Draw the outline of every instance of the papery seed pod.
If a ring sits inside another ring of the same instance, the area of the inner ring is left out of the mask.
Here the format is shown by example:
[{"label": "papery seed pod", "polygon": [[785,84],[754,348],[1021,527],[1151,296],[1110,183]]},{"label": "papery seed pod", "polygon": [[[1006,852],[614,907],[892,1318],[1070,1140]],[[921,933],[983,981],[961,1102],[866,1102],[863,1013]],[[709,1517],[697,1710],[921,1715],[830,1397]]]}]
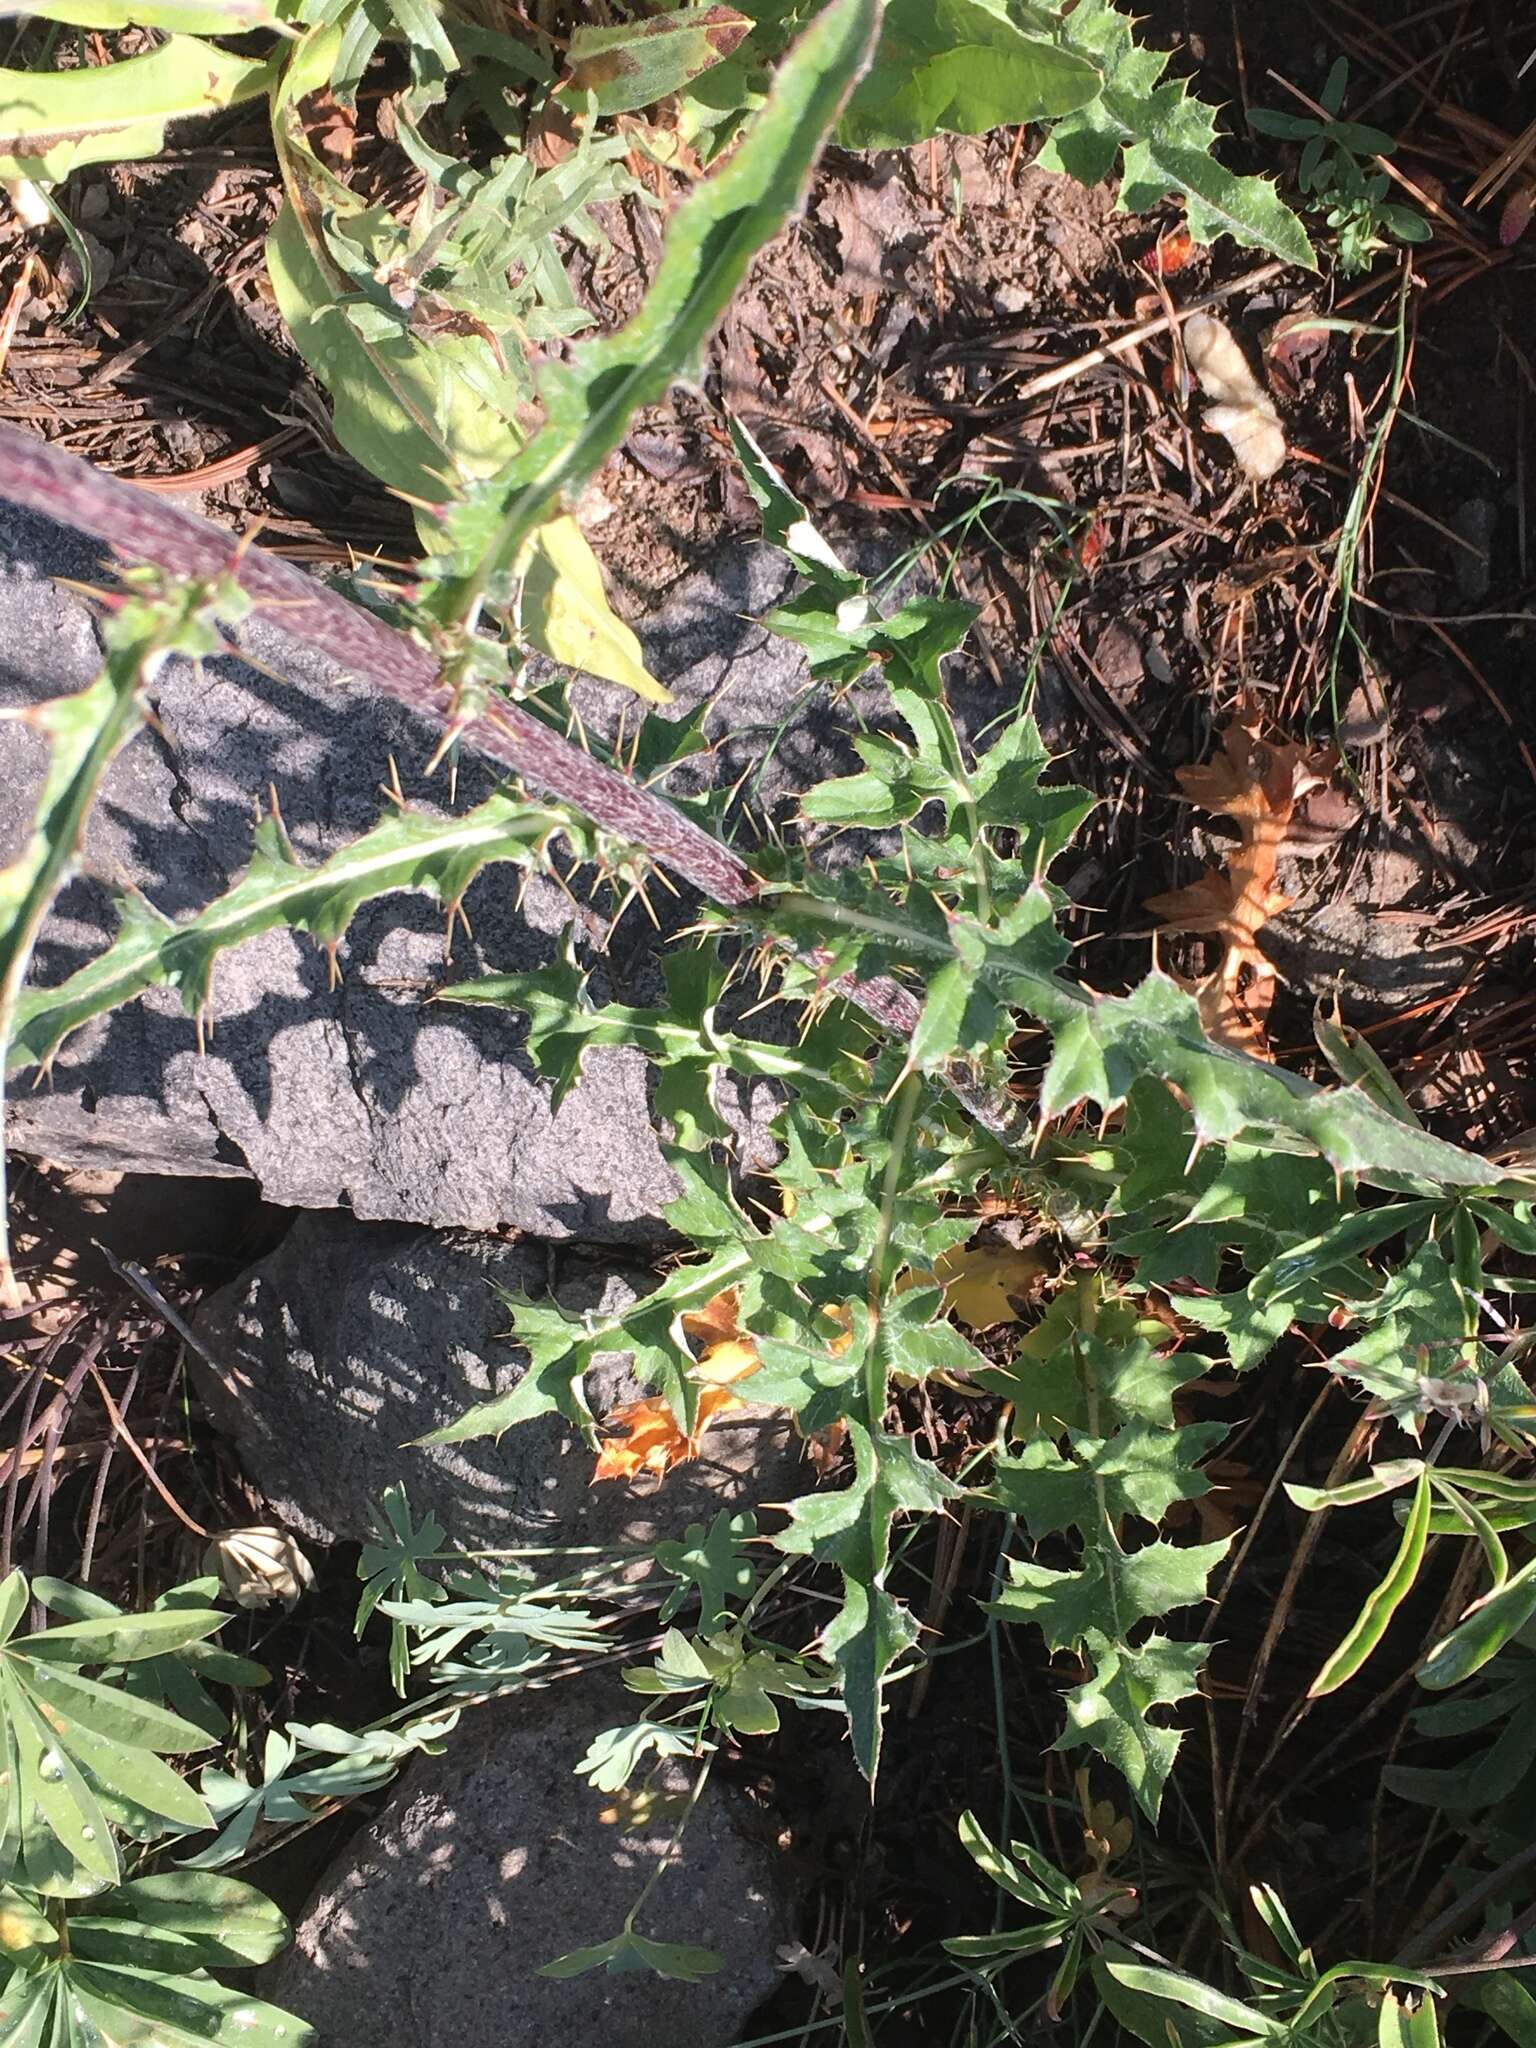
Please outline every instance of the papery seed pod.
[{"label": "papery seed pod", "polygon": [[205,1568],[218,1574],[228,1594],[240,1608],[254,1609],[280,1604],[291,1609],[313,1582],[313,1568],[294,1538],[276,1526],[262,1525],[222,1532],[210,1542],[204,1556]]}]

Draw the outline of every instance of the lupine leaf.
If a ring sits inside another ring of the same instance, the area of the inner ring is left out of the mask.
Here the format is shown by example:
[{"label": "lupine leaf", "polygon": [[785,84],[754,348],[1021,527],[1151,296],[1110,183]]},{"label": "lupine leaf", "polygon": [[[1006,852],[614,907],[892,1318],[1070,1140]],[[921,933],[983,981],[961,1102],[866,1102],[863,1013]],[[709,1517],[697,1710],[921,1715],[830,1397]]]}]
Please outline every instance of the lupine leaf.
[{"label": "lupine leaf", "polygon": [[[195,1792],[160,1757],[207,1746],[208,1733],[152,1701],[132,1697],[120,1685],[85,1677],[77,1667],[123,1656],[160,1657],[221,1627],[227,1616],[194,1610],[166,1610],[141,1616],[115,1616],[8,1639],[0,1649],[0,1879],[51,1897],[77,1897],[115,1883],[122,1874],[114,1827],[146,1839],[207,1826],[209,1812]],[[28,1590],[21,1573],[12,1573],[3,1591],[7,1610]]]}]

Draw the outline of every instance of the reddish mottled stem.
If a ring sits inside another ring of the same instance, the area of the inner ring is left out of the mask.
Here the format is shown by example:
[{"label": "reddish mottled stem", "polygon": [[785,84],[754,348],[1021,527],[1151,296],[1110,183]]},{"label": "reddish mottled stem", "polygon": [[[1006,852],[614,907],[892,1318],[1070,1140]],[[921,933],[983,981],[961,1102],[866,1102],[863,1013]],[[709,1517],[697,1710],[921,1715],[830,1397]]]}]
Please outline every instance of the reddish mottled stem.
[{"label": "reddish mottled stem", "polygon": [[294,640],[321,651],[358,678],[443,730],[456,729],[462,743],[546,793],[568,802],[604,829],[662,861],[712,900],[737,909],[757,894],[758,882],[744,862],[660,797],[570,743],[521,706],[500,701],[491,714],[456,728],[450,692],[430,651],[421,643],[280,559],[238,541],[214,524],[14,428],[0,427],[0,495],[105,542],[127,561],[146,562],[174,575],[205,580],[230,575],[266,620]]},{"label": "reddish mottled stem", "polygon": [[[489,715],[461,724],[453,716],[453,695],[426,646],[282,560],[236,539],[214,524],[14,428],[0,426],[0,496],[95,537],[128,561],[147,563],[174,575],[205,580],[230,575],[264,618],[288,637],[323,653],[349,672],[535,788],[569,803],[595,824],[671,868],[707,898],[726,909],[739,909],[757,897],[761,885],[747,863],[658,796],[566,740],[521,706],[501,701]],[[917,1024],[919,1005],[907,991],[886,977],[861,982],[849,977],[839,990],[887,1030],[908,1038]],[[970,1112],[999,1136],[1009,1137],[1015,1105],[985,1099],[956,1074],[949,1083]]]}]

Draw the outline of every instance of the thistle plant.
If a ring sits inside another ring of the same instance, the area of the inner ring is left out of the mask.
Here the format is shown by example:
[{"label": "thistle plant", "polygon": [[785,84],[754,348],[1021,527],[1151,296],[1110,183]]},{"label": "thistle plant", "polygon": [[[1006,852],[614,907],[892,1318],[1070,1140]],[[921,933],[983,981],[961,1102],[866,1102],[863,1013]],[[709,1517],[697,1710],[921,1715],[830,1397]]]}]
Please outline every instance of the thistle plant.
[{"label": "thistle plant", "polygon": [[[971,1857],[1034,1921],[954,1953],[987,1975],[1059,1944],[1049,2010],[1062,2009],[1083,1967],[1118,2024],[1155,2043],[1196,2014],[1202,2039],[1347,2041],[1378,2012],[1384,2040],[1429,2040],[1443,1979],[1404,1960],[1318,1967],[1271,1892],[1260,1907],[1283,1966],[1231,1942],[1245,1996],[1196,1981],[1126,1931],[1132,1888],[1108,1874],[1126,1827],[1157,1828],[1211,1650],[1201,1615],[1234,1568],[1231,1538],[1191,1541],[1173,1511],[1206,1495],[1226,1424],[1187,1419],[1192,1382],[1241,1379],[1304,1325],[1321,1369],[1359,1392],[1393,1456],[1293,1500],[1308,1515],[1403,1501],[1398,1548],[1312,1686],[1322,1696],[1367,1666],[1444,1538],[1473,1558],[1477,1580],[1417,1669],[1427,1692],[1472,1682],[1469,1728],[1485,1726],[1495,1658],[1524,1699],[1521,1634],[1536,1611],[1530,1393],[1490,1296],[1529,1286],[1510,1266],[1536,1255],[1535,1186],[1427,1132],[1361,1046],[1322,1019],[1318,1050],[1340,1078],[1324,1086],[1212,1039],[1195,993],[1159,970],[1117,995],[1074,979],[1057,870],[1091,806],[1050,761],[1023,694],[978,736],[956,718],[945,676],[975,614],[945,595],[890,604],[843,563],[744,431],[735,446],[764,527],[800,586],[763,624],[800,645],[829,691],[879,675],[883,716],[854,738],[860,769],[806,789],[775,840],[749,855],[726,837],[722,795],[673,802],[659,785],[698,738],[690,723],[647,725],[644,774],[565,736],[521,690],[506,631],[528,549],[621,442],[632,414],[688,369],[760,245],[792,213],[822,142],[842,122],[908,119],[902,94],[870,91],[879,36],[918,35],[920,9],[836,0],[812,19],[728,161],[680,207],[642,312],[541,378],[542,425],[434,513],[432,554],[381,613],[64,453],[0,428],[0,493],[107,541],[142,570],[113,611],[102,681],[37,715],[52,748],[33,840],[0,881],[0,1025],[10,1070],[44,1065],[73,1029],[160,984],[201,1013],[220,951],[280,924],[339,947],[360,903],[392,890],[429,890],[450,914],[488,863],[578,862],[619,891],[663,874],[696,897],[696,925],[669,952],[663,1006],[604,1004],[575,937],[547,972],[445,985],[436,999],[504,1009],[558,1098],[595,1044],[636,1045],[654,1062],[677,1194],[665,1217],[680,1249],[651,1291],[613,1314],[574,1320],[546,1301],[510,1304],[522,1376],[439,1434],[457,1441],[558,1413],[586,1436],[605,1484],[666,1470],[705,1449],[712,1420],[742,1399],[784,1410],[819,1456],[784,1512],[703,1526],[656,1550],[662,1647],[625,1673],[641,1707],[578,1760],[583,1776],[616,1796],[657,1772],[689,1771],[692,1809],[722,1743],[769,1735],[791,1711],[842,1712],[854,1769],[877,1779],[892,1695],[928,1656],[904,1558],[925,1518],[994,1514],[1007,1535],[985,1614],[1055,1676],[1054,1747],[1127,1795],[1081,1874],[963,1823]],[[25,2040],[75,2040],[74,2003],[100,2028],[165,2026],[198,2002],[197,2039],[276,2041],[289,2020],[225,2000],[211,1969],[267,1954],[282,1929],[219,1869],[446,1739],[459,1712],[603,1643],[618,1605],[588,1584],[442,1558],[439,1531],[390,1498],[364,1557],[359,1626],[390,1622],[392,1678],[410,1702],[375,1730],[273,1729],[260,1761],[229,1753],[189,1784],[166,1760],[210,1744],[196,1685],[251,1677],[209,1664],[219,1612],[178,1600],[145,1617],[92,1614],[22,1636],[25,1583],[5,1587],[0,1703],[13,1787],[0,1834],[19,1932],[2,1995]],[[103,954],[54,987],[24,986],[29,949],[76,856],[84,812],[159,660],[213,646],[217,621],[252,612],[392,699],[503,780],[470,812],[399,813],[313,867],[263,823],[245,876],[180,921],[136,902]],[[1062,13],[964,4],[949,13],[994,56],[1002,17],[1054,94],[1055,150],[1185,193],[1193,227],[1240,226],[1207,171],[1209,129],[1102,0]],[[974,1285],[979,1199],[991,1191],[1030,1217],[1035,1320],[1010,1341],[1008,1285]],[[549,1963],[555,1974],[642,1965],[696,1978],[714,1959],[638,1931],[639,1903],[611,1939]],[[776,1161],[745,1183],[720,1104],[726,1074],[774,1083]],[[910,1425],[913,1404],[939,1388],[974,1420],[975,1455],[945,1462]],[[626,1351],[645,1396],[615,1416],[591,1411],[588,1365]],[[793,1577],[830,1596],[810,1638],[783,1641],[771,1596]],[[820,857],[843,829],[874,836],[861,864]],[[1033,1080],[1014,1057],[1021,1021],[1050,1046]],[[181,1874],[127,1868],[167,1842],[189,1849]],[[757,1036],[748,1026],[770,998],[794,1028]],[[129,1686],[127,1668],[157,1669],[168,1704]],[[469,184],[452,232],[468,233],[485,191]]]}]

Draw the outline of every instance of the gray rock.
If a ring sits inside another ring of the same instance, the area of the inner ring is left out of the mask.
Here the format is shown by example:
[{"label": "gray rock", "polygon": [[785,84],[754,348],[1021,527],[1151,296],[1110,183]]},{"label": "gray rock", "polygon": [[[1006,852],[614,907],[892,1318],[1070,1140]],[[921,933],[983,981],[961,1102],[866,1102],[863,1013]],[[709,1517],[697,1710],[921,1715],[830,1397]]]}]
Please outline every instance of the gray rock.
[{"label": "gray rock", "polygon": [[[421,1001],[445,973],[441,912],[427,897],[402,895],[362,908],[340,950],[334,987],[321,949],[286,931],[260,936],[221,958],[214,980],[214,1031],[204,1050],[174,993],[158,990],[86,1028],[62,1050],[47,1081],[14,1089],[6,1132],[12,1148],[70,1165],[179,1174],[253,1176],[269,1201],[301,1207],[349,1207],[359,1216],[614,1242],[652,1238],[673,1188],[648,1115],[646,1063],[626,1048],[599,1050],[556,1114],[523,1052],[520,1018]],[[65,890],[41,937],[32,979],[56,983],[101,949],[114,929],[113,895],[132,887],[173,917],[189,914],[228,887],[249,862],[253,809],[273,787],[297,852],[318,859],[375,822],[392,761],[413,804],[446,801],[444,779],[424,777],[434,735],[403,712],[264,629],[244,627],[240,639],[262,668],[231,660],[167,664],[153,691],[158,728],[141,730],[113,765],[87,826],[81,876]],[[684,707],[718,694],[726,768],[763,756],[770,731],[780,778],[825,771],[827,733],[808,709],[777,731],[805,678],[798,654],[741,617],[781,594],[784,573],[762,549],[737,549],[687,584],[644,634],[654,667],[675,682]],[[0,707],[80,688],[96,668],[94,627],[83,605],[45,580],[54,573],[101,581],[92,550],[47,522],[0,506]],[[451,977],[537,968],[550,960],[571,903],[554,885],[535,881],[521,897],[511,869],[483,873],[466,898],[470,933],[455,934]],[[22,724],[0,722],[0,851],[23,843],[42,765],[42,744]],[[654,941],[642,912],[624,918],[604,960],[616,999],[650,1001],[658,991]],[[458,804],[477,803],[492,785],[473,762],[459,776]]]},{"label": "gray rock", "polygon": [[[545,1247],[318,1215],[300,1217],[276,1251],[204,1305],[196,1326],[206,1354],[199,1376],[214,1419],[234,1439],[247,1473],[280,1520],[317,1543],[368,1535],[368,1507],[391,1482],[404,1481],[414,1514],[434,1513],[452,1543],[468,1548],[531,1544],[640,1546],[727,1508],[786,1498],[809,1484],[784,1416],[749,1407],[721,1419],[703,1438],[705,1456],[675,1468],[662,1485],[590,1484],[593,1456],[577,1431],[553,1415],[463,1444],[423,1445],[415,1440],[517,1384],[525,1362],[508,1335],[512,1320],[496,1289],[542,1297],[552,1284],[562,1306],[571,1314],[621,1307],[645,1280]],[[588,1375],[588,1402],[601,1419],[639,1391],[616,1357]]]},{"label": "gray rock", "polygon": [[693,1986],[640,1972],[553,1980],[535,1975],[538,1965],[616,1934],[667,1844],[667,1833],[619,1836],[597,1820],[605,1795],[586,1792],[571,1772],[594,1732],[635,1719],[635,1700],[581,1679],[476,1711],[442,1757],[418,1762],[383,1815],[342,1853],[300,1918],[294,1948],[263,1974],[262,1994],[317,2026],[321,2048],[625,2048],[725,2048],[779,1981],[773,1957],[788,1931],[770,1844],[749,1834],[751,1809],[712,1782],[688,1822],[679,1859],[660,1880],[638,1924],[642,1935],[712,1948],[725,1966]]}]

